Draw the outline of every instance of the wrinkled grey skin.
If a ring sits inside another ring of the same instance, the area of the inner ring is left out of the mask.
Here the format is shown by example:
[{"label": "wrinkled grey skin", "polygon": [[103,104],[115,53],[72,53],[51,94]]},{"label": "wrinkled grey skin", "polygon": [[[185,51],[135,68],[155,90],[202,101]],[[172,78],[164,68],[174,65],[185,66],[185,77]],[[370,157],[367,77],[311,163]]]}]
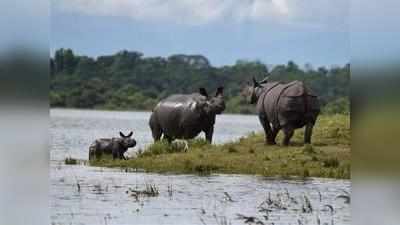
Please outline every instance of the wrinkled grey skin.
[{"label": "wrinkled grey skin", "polygon": [[223,88],[219,87],[214,97],[209,96],[204,88],[200,88],[200,92],[191,94],[180,94],[172,95],[159,102],[153,110],[152,114],[149,121],[149,125],[151,129],[154,141],[158,141],[162,136],[170,142],[171,142],[175,139],[191,139],[197,136],[200,132],[204,132],[206,137],[207,141],[211,143],[213,134],[215,119],[217,114],[221,114],[225,108],[225,104],[223,96]]},{"label": "wrinkled grey skin", "polygon": [[278,133],[282,128],[284,133],[284,137],[282,145],[287,146],[294,133],[294,130],[305,126],[304,143],[309,144],[311,143],[312,130],[320,110],[320,108],[317,96],[313,94],[311,90],[305,87],[303,83],[299,81],[295,81],[288,84],[284,84],[279,82],[267,82],[268,78],[258,83],[253,77],[253,85],[247,87],[246,96],[247,94],[249,104],[257,104],[256,108],[260,122],[264,128],[266,144],[272,145],[276,144],[275,140]]},{"label": "wrinkled grey skin", "polygon": [[129,135],[124,135],[121,131],[120,133],[120,137],[108,138],[103,138],[95,140],[90,146],[89,149],[89,160],[96,159],[100,159],[104,153],[109,155],[112,154],[114,160],[115,159],[126,159],[124,155],[124,154],[128,149],[133,147],[136,146],[136,140],[132,138],[131,137],[133,133],[131,131]]}]

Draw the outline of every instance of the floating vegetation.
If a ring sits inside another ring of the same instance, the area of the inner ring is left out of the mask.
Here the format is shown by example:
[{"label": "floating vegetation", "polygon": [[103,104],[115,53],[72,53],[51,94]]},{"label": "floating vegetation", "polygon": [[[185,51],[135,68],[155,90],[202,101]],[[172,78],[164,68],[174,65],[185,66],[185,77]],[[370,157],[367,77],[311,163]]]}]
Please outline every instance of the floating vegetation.
[{"label": "floating vegetation", "polygon": [[65,164],[68,165],[74,165],[78,164],[78,160],[71,157],[67,157],[65,160]]},{"label": "floating vegetation", "polygon": [[217,225],[231,225],[230,221],[229,223],[227,217],[225,216],[217,216],[214,212],[213,217],[215,218]]},{"label": "floating vegetation", "polygon": [[241,220],[246,224],[251,224],[264,225],[265,223],[259,219],[253,216],[246,216],[241,214],[237,214],[237,219]]},{"label": "floating vegetation", "polygon": [[108,191],[108,186],[104,188],[103,188],[101,184],[95,184],[94,186],[93,184],[93,189],[92,191],[96,194],[101,195]]},{"label": "floating vegetation", "polygon": [[344,190],[341,190],[345,193],[342,195],[340,195],[335,198],[338,199],[343,199],[346,201],[343,201],[347,204],[350,204],[351,200],[351,196],[350,193]]},{"label": "floating vegetation", "polygon": [[229,194],[228,192],[224,192],[225,198],[227,201],[231,202],[235,202]]},{"label": "floating vegetation", "polygon": [[168,187],[167,192],[168,190],[168,195],[171,199],[173,195],[173,191],[172,184],[169,184]]},{"label": "floating vegetation", "polygon": [[311,213],[313,212],[313,208],[311,203],[309,199],[306,195],[303,196],[304,202],[302,208],[303,213]]},{"label": "floating vegetation", "polygon": [[146,182],[145,187],[145,189],[143,190],[139,190],[130,188],[125,192],[128,194],[130,194],[130,196],[135,198],[136,201],[139,201],[140,197],[155,197],[159,195],[159,191],[158,187],[154,184],[147,184]]},{"label": "floating vegetation", "polygon": [[[298,225],[315,224],[327,224],[334,225],[334,217],[335,211],[334,207],[330,204],[323,204],[321,196],[319,198],[320,200],[318,205],[313,205],[309,197],[305,194],[296,197],[291,195],[286,188],[283,192],[279,192],[273,195],[269,192],[266,198],[258,207],[258,213],[262,213],[255,216],[251,215],[237,214],[237,219],[242,221],[246,224],[258,225],[275,224],[269,220],[271,220],[271,216],[276,212],[283,211],[290,211],[298,215],[297,223]],[[321,212],[329,212],[330,217],[323,217],[324,220],[328,220],[328,222],[321,223]],[[315,215],[315,221],[306,216],[304,216],[308,214]]]}]

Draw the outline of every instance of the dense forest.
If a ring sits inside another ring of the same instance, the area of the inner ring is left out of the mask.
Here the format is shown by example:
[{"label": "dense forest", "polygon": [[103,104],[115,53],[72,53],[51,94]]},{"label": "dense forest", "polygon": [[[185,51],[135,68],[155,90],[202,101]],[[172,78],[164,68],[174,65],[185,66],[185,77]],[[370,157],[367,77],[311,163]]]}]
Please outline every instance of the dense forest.
[{"label": "dense forest", "polygon": [[210,92],[214,92],[219,85],[224,85],[227,107],[226,112],[233,113],[250,113],[254,112],[254,106],[248,105],[241,94],[243,89],[253,76],[261,80],[266,74],[270,73],[270,79],[282,81],[301,80],[307,84],[319,95],[324,113],[349,113],[350,64],[329,68],[321,67],[314,69],[310,64],[306,64],[302,68],[292,61],[282,65],[277,65],[269,69],[266,64],[256,61],[238,60],[234,65],[217,67],[211,65],[208,59],[201,55],[185,55],[181,54],[173,55],[167,58],[161,57],[143,57],[143,53],[132,51],[121,51],[113,55],[101,56],[96,58],[75,55],[71,49],[58,49],[50,59],[51,82],[50,87],[50,101],[51,107],[85,108],[92,109],[145,110],[151,110],[159,100],[173,93],[187,93],[196,92],[200,87],[204,87]]}]

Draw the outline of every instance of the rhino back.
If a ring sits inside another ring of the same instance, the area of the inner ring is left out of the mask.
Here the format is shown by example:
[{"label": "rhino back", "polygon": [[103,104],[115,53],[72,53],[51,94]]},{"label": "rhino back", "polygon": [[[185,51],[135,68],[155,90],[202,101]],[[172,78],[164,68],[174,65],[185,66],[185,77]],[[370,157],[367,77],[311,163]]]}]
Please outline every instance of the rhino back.
[{"label": "rhino back", "polygon": [[165,134],[172,137],[178,137],[188,136],[184,134],[187,133],[189,128],[196,130],[196,127],[199,123],[200,115],[197,109],[199,102],[203,100],[202,96],[198,94],[192,94],[188,95],[173,95],[163,100],[157,105],[153,111],[156,120]]},{"label": "rhino back", "polygon": [[291,124],[297,127],[302,127],[309,121],[315,121],[317,116],[319,113],[319,104],[317,96],[300,81],[294,81],[287,84],[279,84],[270,89],[266,94],[261,106],[260,107],[266,115],[270,122],[276,126],[284,126],[287,124]]},{"label": "rhino back", "polygon": [[98,139],[94,142],[96,143],[96,148],[104,152],[104,153],[108,153],[110,154],[112,150],[111,147],[112,149],[112,140],[108,138],[100,138],[102,139]]}]

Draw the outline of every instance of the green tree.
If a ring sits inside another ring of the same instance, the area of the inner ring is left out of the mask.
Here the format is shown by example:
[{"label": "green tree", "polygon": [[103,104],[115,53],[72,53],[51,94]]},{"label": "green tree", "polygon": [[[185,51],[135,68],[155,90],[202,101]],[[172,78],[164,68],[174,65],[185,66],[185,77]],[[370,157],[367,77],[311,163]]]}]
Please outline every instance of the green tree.
[{"label": "green tree", "polygon": [[247,104],[241,93],[253,76],[259,81],[270,73],[270,80],[286,82],[297,80],[303,81],[318,94],[325,113],[348,113],[349,109],[350,64],[329,69],[322,67],[315,70],[310,63],[302,70],[294,61],[290,61],[286,64],[277,65],[270,69],[263,63],[258,60],[237,60],[234,65],[216,67],[212,66],[207,58],[201,55],[193,55],[177,54],[166,58],[162,57],[143,57],[142,53],[134,51],[121,51],[113,55],[100,56],[96,58],[75,55],[71,49],[57,49],[50,61],[50,103],[52,107],[99,108],[132,110],[136,109],[143,110],[151,110],[159,100],[171,94],[178,93],[188,93],[197,92],[200,87],[204,87],[211,93],[215,91],[218,86],[224,86],[227,107],[225,112],[246,113],[254,113],[254,106]]}]

